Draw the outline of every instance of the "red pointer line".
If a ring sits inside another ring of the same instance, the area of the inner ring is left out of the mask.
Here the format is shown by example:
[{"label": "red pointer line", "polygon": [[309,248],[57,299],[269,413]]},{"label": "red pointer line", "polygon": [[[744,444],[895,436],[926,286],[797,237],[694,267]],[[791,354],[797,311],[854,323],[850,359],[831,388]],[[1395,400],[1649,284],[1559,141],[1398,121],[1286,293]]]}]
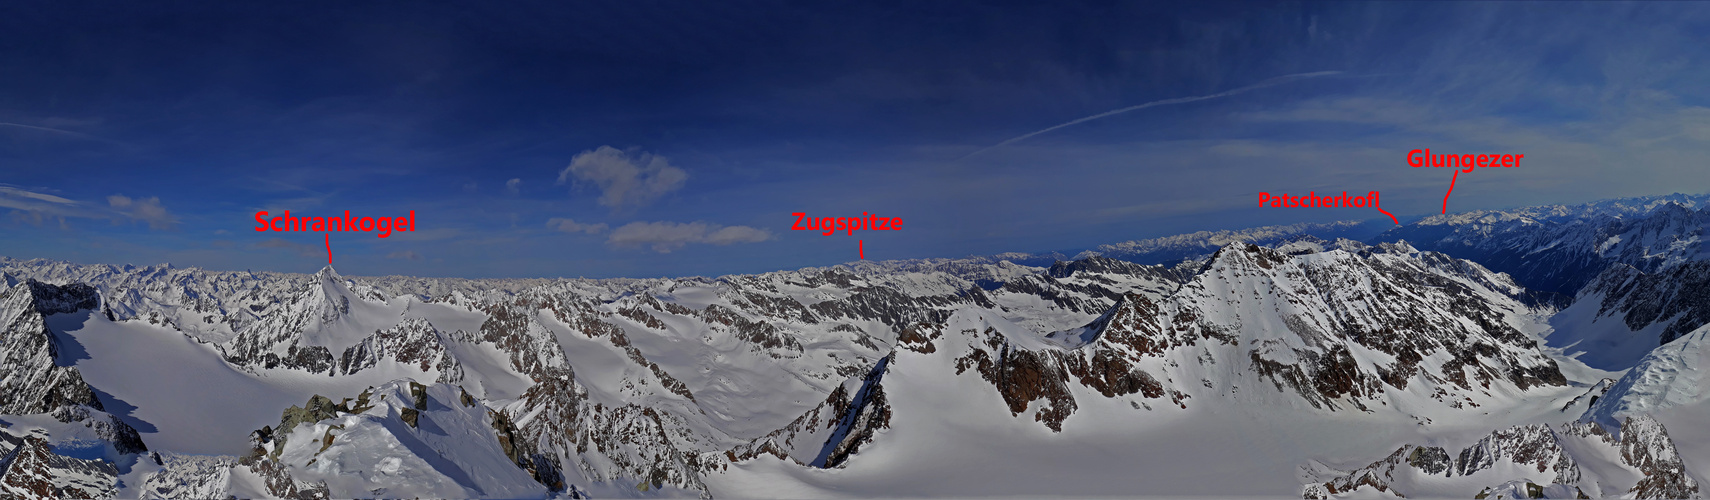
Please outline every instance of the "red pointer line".
[{"label": "red pointer line", "polygon": [[1386,215],[1390,216],[1395,223],[1399,226],[1399,222],[1394,215],[1379,207],[1378,210]]},{"label": "red pointer line", "polygon": [[858,240],[858,254],[860,258],[864,260],[864,246],[862,240]]},{"label": "red pointer line", "polygon": [[1446,214],[1447,204],[1450,195],[1451,195],[1454,188],[1455,179],[1458,178],[1459,170],[1456,170],[1453,175],[1451,179],[1451,184],[1448,193],[1445,194],[1443,209],[1443,214]]},{"label": "red pointer line", "polygon": [[326,245],[328,253],[328,260],[330,266],[332,263],[332,255],[330,247],[330,235],[326,235]]}]

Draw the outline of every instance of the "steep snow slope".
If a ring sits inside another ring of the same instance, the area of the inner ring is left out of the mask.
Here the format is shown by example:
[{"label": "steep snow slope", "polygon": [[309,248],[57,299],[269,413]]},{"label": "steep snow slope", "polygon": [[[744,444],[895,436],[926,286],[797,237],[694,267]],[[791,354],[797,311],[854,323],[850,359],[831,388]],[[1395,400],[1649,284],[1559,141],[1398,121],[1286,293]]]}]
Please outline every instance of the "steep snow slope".
[{"label": "steep snow slope", "polygon": [[1706,387],[1703,370],[1710,369],[1710,325],[1690,333],[1676,341],[1659,347],[1647,354],[1630,370],[1613,384],[1605,395],[1594,404],[1585,415],[1586,419],[1608,425],[1628,416],[1647,414],[1674,407],[1695,407],[1710,399],[1710,387]]},{"label": "steep snow slope", "polygon": [[1574,304],[1552,321],[1563,334],[1551,334],[1550,343],[1568,348],[1569,352],[1584,352],[1582,359],[1595,366],[1608,369],[1624,369],[1630,367],[1642,356],[1657,346],[1671,342],[1687,333],[1710,323],[1710,261],[1696,260],[1647,273],[1624,264],[1613,265],[1585,286]]}]

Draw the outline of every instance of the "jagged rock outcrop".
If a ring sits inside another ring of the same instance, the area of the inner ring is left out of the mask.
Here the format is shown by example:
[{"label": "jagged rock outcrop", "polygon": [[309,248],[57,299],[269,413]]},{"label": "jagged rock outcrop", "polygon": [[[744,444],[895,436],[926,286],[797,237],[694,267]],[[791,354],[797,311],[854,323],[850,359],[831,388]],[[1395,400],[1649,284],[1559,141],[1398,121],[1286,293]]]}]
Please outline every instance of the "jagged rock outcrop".
[{"label": "jagged rock outcrop", "polygon": [[980,319],[961,326],[927,323],[910,326],[899,333],[898,346],[911,353],[951,356],[957,374],[974,373],[992,385],[1015,416],[1031,411],[1033,419],[1058,432],[1077,408],[1077,385],[1105,398],[1130,397],[1134,406],[1151,408],[1150,399],[1167,398],[1171,406],[1186,408],[1188,396],[1204,395],[1287,405],[1301,404],[1326,411],[1374,411],[1391,405],[1389,388],[1430,387],[1431,403],[1452,409],[1472,409],[1504,392],[1566,385],[1565,376],[1534,339],[1511,326],[1510,319],[1536,311],[1523,300],[1526,290],[1504,277],[1470,263],[1400,245],[1369,247],[1348,241],[1335,251],[1286,253],[1252,245],[1234,244],[1216,253],[1196,276],[1160,302],[1136,293],[1122,295],[1113,307],[1082,327],[1039,336],[1003,321]]},{"label": "jagged rock outcrop", "polygon": [[1619,445],[1621,458],[1624,463],[1639,470],[1645,476],[1629,491],[1638,498],[1699,498],[1699,487],[1694,478],[1686,471],[1673,442],[1661,424],[1647,416],[1633,416],[1626,419],[1621,428]]},{"label": "jagged rock outcrop", "polygon": [[58,342],[45,321],[49,315],[90,310],[99,307],[100,298],[91,287],[84,285],[57,286],[30,280],[7,289],[0,297],[0,356],[0,413],[9,414],[46,413],[67,405],[82,405],[100,409],[100,404],[75,367],[60,366]]},{"label": "jagged rock outcrop", "polygon": [[0,430],[0,448],[4,454],[0,461],[0,496],[13,499],[111,498],[117,494],[117,468],[110,462],[67,457],[54,453],[44,438],[29,435],[18,437]]},{"label": "jagged rock outcrop", "polygon": [[1590,281],[1581,292],[1581,296],[1599,299],[1597,316],[1618,319],[1635,333],[1655,324],[1667,325],[1658,331],[1654,346],[1666,344],[1710,322],[1710,261],[1687,262],[1648,273],[1626,264],[1615,264]]},{"label": "jagged rock outcrop", "polygon": [[[234,468],[240,466],[237,458],[229,456],[211,456],[183,455],[172,453],[151,452],[147,458],[160,468],[143,477],[142,496],[149,498],[185,498],[210,499],[233,498],[231,481]],[[289,492],[279,492],[282,498],[297,498]]]},{"label": "jagged rock outcrop", "polygon": [[[1405,497],[1451,497],[1464,496],[1513,498],[1514,491],[1529,493],[1526,498],[1574,498],[1624,496],[1631,498],[1698,498],[1698,484],[1686,472],[1664,428],[1649,417],[1634,417],[1621,427],[1619,440],[1598,424],[1578,422],[1526,425],[1496,431],[1457,453],[1433,446],[1404,445],[1386,458],[1352,471],[1339,471],[1314,460],[1300,467],[1304,498],[1321,499],[1366,488]],[[1609,457],[1618,457],[1618,463],[1608,463]]]},{"label": "jagged rock outcrop", "polygon": [[[641,490],[654,490],[667,486],[706,493],[700,475],[704,466],[701,454],[686,446],[694,441],[675,415],[635,404],[613,407],[589,400],[587,390],[574,381],[574,373],[566,369],[541,380],[519,400],[499,410],[515,429],[510,440],[523,461],[537,465],[537,470],[559,471],[575,466],[583,477],[603,482],[627,478],[638,481],[634,486]],[[548,475],[546,483],[563,481]],[[715,459],[716,454],[707,454],[706,459]]]},{"label": "jagged rock outcrop", "polygon": [[47,316],[97,310],[102,300],[93,287],[78,284],[59,286],[26,279],[0,293],[0,414],[48,414],[60,422],[83,424],[111,443],[118,453],[136,453],[147,449],[135,429],[104,411],[92,388],[84,381],[79,371],[61,360],[59,341],[47,323]]},{"label": "jagged rock outcrop", "polygon": [[[264,428],[255,433],[254,449],[241,463],[278,476],[278,494],[291,492],[347,497],[362,494],[379,496],[498,497],[524,497],[546,495],[548,486],[534,482],[530,471],[514,461],[502,445],[508,437],[495,431],[505,426],[493,419],[493,412],[459,387],[437,384],[429,386],[404,379],[368,389],[354,398],[344,398],[338,403],[317,394],[302,407],[293,406],[285,411],[277,428]],[[385,471],[414,471],[400,476]],[[390,450],[412,450],[406,455]]]},{"label": "jagged rock outcrop", "polygon": [[801,465],[822,468],[839,468],[863,446],[872,442],[876,434],[890,427],[891,409],[882,385],[891,357],[881,359],[864,377],[851,379],[838,387],[820,404],[783,428],[726,452],[725,457],[731,462],[741,462],[766,453]]}]

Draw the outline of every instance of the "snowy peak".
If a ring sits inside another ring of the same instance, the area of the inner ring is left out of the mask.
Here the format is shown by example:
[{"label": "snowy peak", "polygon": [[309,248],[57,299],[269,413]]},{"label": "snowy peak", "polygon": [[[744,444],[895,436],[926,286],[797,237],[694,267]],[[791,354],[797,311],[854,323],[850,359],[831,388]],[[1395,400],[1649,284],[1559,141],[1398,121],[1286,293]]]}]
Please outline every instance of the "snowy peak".
[{"label": "snowy peak", "polygon": [[315,275],[316,283],[311,290],[311,305],[319,309],[319,318],[323,324],[336,322],[343,317],[349,314],[351,301],[353,294],[345,283],[338,279],[336,274],[329,266]]},{"label": "snowy peak", "polygon": [[[1348,398],[1345,404],[1364,409],[1391,389],[1400,390],[1414,383],[1444,388],[1429,397],[1454,408],[1499,395],[1492,382],[1518,390],[1566,383],[1554,362],[1537,349],[1537,342],[1510,325],[1533,310],[1510,294],[1518,287],[1481,267],[1403,245],[1384,245],[1359,255],[1341,250],[1294,256],[1251,245],[1230,245],[1219,251],[1201,274],[1184,286],[1163,309],[1171,328],[1226,346],[1227,357],[1247,361],[1271,385],[1301,393],[1315,406],[1336,407],[1334,400]],[[1240,381],[1206,377],[1210,386],[1234,387]]]},{"label": "snowy peak", "polygon": [[963,309],[943,323],[911,326],[899,333],[896,366],[908,369],[919,362],[954,368],[956,377],[977,376],[1001,396],[1013,417],[1030,417],[1054,431],[1063,431],[1078,411],[1103,399],[1119,399],[1136,409],[1188,407],[1187,399],[1312,408],[1318,411],[1396,411],[1434,408],[1434,412],[1466,411],[1490,404],[1503,404],[1528,391],[1567,384],[1555,361],[1538,349],[1538,341],[1513,327],[1536,311],[1515,297],[1519,288],[1506,278],[1473,264],[1400,244],[1294,255],[1251,244],[1232,243],[1216,252],[1196,275],[1173,294],[1155,299],[1136,293],[1122,294],[1107,310],[1081,327],[1038,335],[995,315]]},{"label": "snowy peak", "polygon": [[[303,281],[295,281],[295,292],[273,304],[251,305],[250,309],[261,314],[259,318],[242,326],[227,340],[218,344],[229,363],[252,368],[284,368],[331,374],[338,370],[338,353],[347,351],[382,331],[397,326],[401,321],[409,300],[388,300],[384,294],[370,286],[353,286],[353,282],[339,276],[330,265]],[[345,355],[346,365],[355,353]]]}]

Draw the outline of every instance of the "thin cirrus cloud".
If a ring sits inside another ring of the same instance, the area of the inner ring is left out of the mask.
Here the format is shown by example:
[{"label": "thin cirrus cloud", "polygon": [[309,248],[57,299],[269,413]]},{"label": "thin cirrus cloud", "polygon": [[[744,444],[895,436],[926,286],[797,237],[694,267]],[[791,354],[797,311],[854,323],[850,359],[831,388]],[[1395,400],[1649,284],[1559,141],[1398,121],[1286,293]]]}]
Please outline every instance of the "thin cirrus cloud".
[{"label": "thin cirrus cloud", "polygon": [[751,243],[765,241],[773,237],[769,231],[746,226],[723,226],[702,222],[680,223],[665,221],[654,222],[634,222],[620,227],[612,231],[607,242],[614,247],[629,248],[649,247],[658,253],[669,253],[692,243],[724,246],[737,243]]},{"label": "thin cirrus cloud", "polygon": [[639,152],[633,155],[609,146],[602,146],[594,150],[584,151],[573,158],[571,164],[561,171],[558,177],[558,185],[572,181],[593,183],[602,193],[598,200],[599,204],[613,209],[634,208],[648,205],[662,196],[683,187],[687,179],[686,171],[670,164],[665,157],[644,152]]},{"label": "thin cirrus cloud", "polygon": [[99,205],[0,184],[0,208],[12,208],[12,219],[29,222],[38,225],[44,220],[57,219],[64,228],[66,218],[79,218],[118,221],[145,222],[151,229],[164,230],[176,228],[180,219],[162,205],[158,197],[134,198],[123,195],[108,196],[106,208]]}]

